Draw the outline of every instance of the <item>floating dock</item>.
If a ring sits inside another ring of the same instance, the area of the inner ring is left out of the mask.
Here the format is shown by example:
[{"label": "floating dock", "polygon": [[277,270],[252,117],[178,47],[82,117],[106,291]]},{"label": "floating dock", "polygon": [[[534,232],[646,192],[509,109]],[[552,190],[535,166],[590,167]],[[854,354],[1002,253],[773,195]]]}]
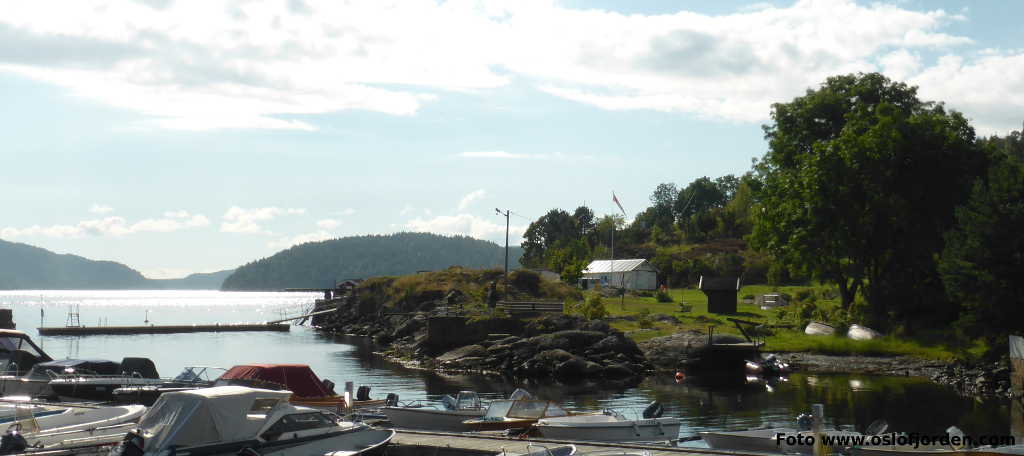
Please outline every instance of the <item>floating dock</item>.
[{"label": "floating dock", "polygon": [[278,323],[245,323],[241,324],[214,324],[192,325],[160,325],[138,326],[87,326],[71,327],[39,327],[38,331],[41,336],[68,336],[156,334],[208,332],[276,331],[285,332],[290,331],[290,325]]},{"label": "floating dock", "polygon": [[528,440],[478,433],[453,433],[396,429],[396,434],[387,450],[389,456],[415,456],[419,455],[442,456],[468,456],[499,455],[505,452],[512,454],[517,453],[525,453],[528,444],[533,445],[535,451],[540,450],[536,446],[553,447],[571,444],[576,445],[578,453],[602,452],[607,455],[622,454],[636,454],[644,451],[651,456],[674,456],[687,455],[694,456],[715,455],[748,456],[741,452],[733,452],[701,448],[679,447],[664,445],[565,441],[534,438]]}]

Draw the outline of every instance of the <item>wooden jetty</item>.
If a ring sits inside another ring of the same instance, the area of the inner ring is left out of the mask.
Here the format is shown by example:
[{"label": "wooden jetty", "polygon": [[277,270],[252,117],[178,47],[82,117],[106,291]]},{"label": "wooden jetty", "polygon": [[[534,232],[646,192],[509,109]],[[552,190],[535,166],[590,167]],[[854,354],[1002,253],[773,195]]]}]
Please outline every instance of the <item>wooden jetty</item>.
[{"label": "wooden jetty", "polygon": [[602,452],[609,454],[646,451],[650,456],[673,456],[688,455],[692,456],[713,455],[748,456],[742,453],[701,448],[679,447],[664,445],[565,441],[537,438],[523,439],[511,438],[501,435],[491,435],[480,433],[452,433],[399,429],[388,449],[388,454],[396,456],[429,455],[434,456],[477,456],[501,454],[503,451],[509,453],[525,453],[528,444],[550,447],[571,444],[575,444],[579,453]]},{"label": "wooden jetty", "polygon": [[191,325],[159,325],[137,326],[78,326],[56,327],[38,327],[38,333],[43,336],[74,336],[97,335],[124,335],[147,334],[189,333],[202,332],[233,332],[256,331],[277,331],[286,332],[290,330],[290,325],[278,323],[242,323],[240,324],[213,324]]}]

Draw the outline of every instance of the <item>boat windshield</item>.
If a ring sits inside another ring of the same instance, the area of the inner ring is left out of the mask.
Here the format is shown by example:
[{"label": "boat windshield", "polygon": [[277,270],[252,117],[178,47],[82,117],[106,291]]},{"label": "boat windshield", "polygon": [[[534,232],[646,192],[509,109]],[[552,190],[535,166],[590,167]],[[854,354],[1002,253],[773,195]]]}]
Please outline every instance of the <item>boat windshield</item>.
[{"label": "boat windshield", "polygon": [[23,335],[4,334],[0,336],[0,374],[11,375],[19,375],[25,371],[35,363],[41,361],[49,361],[52,359],[44,353]]},{"label": "boat windshield", "polygon": [[544,401],[515,401],[515,403],[508,412],[507,416],[517,418],[540,418],[545,416],[545,411],[548,407],[548,403]]},{"label": "boat windshield", "polygon": [[469,410],[481,408],[481,403],[479,398],[475,392],[469,391],[462,391],[458,394],[457,399],[456,408],[459,410]]},{"label": "boat windshield", "polygon": [[189,366],[184,369],[184,371],[177,375],[173,380],[177,382],[189,383],[208,382],[212,382],[211,374],[218,375],[226,370],[222,368],[201,366]]},{"label": "boat windshield", "polygon": [[335,427],[336,423],[320,412],[311,413],[289,414],[282,417],[261,434],[261,438],[267,441],[272,441],[276,440],[283,434],[289,432],[294,432],[312,429]]},{"label": "boat windshield", "polygon": [[485,414],[484,419],[504,418],[507,414],[515,401],[511,401],[505,400],[503,401],[495,401],[491,402]]}]

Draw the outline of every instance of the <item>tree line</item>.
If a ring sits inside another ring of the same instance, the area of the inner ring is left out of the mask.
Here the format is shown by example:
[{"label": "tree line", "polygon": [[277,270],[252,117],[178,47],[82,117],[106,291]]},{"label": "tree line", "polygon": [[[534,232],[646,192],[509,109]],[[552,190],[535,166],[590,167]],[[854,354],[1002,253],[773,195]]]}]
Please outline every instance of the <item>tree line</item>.
[{"label": "tree line", "polygon": [[741,176],[701,177],[680,188],[673,183],[658,183],[650,196],[650,205],[628,222],[615,215],[596,216],[590,208],[580,206],[571,213],[555,208],[529,225],[523,239],[524,265],[558,270],[567,281],[575,281],[590,260],[610,257],[611,239],[614,234],[615,258],[648,257],[661,271],[660,281],[671,286],[689,286],[702,274],[743,276],[746,283],[823,283],[837,288],[841,311],[858,322],[910,334],[937,328],[953,328],[963,337],[986,337],[995,344],[1019,323],[1024,301],[1024,145],[1020,130],[1006,136],[978,137],[968,118],[938,102],[920,100],[915,87],[872,73],[835,76],[791,101],[772,105],[771,122],[763,127],[768,150]]}]

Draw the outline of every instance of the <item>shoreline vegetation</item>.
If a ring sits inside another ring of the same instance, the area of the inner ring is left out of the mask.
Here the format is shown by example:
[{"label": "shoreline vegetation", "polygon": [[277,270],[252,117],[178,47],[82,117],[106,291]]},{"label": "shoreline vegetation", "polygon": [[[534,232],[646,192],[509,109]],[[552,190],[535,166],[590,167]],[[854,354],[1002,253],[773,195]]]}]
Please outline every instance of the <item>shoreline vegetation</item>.
[{"label": "shoreline vegetation", "polygon": [[[713,326],[716,339],[741,341],[740,331],[725,318],[734,317],[776,328],[763,332],[764,352],[777,354],[803,372],[922,376],[954,387],[966,395],[1001,396],[1008,394],[1008,370],[1001,370],[999,362],[984,364],[979,359],[985,347],[980,344],[970,347],[951,346],[938,339],[909,339],[893,336],[867,341],[858,341],[832,336],[803,335],[803,327],[790,322],[805,303],[825,288],[819,285],[776,287],[761,285],[743,287],[740,295],[776,291],[794,296],[788,307],[765,310],[741,302],[735,315],[708,314],[706,297],[697,289],[669,289],[670,302],[661,302],[654,296],[599,297],[597,292],[584,292],[557,281],[546,281],[532,271],[520,270],[510,273],[509,288],[514,300],[567,301],[565,313],[513,318],[486,305],[487,290],[492,282],[502,289],[502,269],[475,270],[453,267],[443,270],[403,276],[368,279],[355,288],[354,299],[343,300],[338,311],[317,324],[324,331],[371,337],[383,355],[409,366],[445,372],[470,372],[526,378],[547,377],[568,381],[585,378],[632,384],[649,375],[668,375],[687,370],[691,362],[702,356],[708,328]],[[459,312],[466,320],[449,340],[431,341],[427,331],[428,318]],[[836,305],[828,300],[818,300],[818,309]]]}]

